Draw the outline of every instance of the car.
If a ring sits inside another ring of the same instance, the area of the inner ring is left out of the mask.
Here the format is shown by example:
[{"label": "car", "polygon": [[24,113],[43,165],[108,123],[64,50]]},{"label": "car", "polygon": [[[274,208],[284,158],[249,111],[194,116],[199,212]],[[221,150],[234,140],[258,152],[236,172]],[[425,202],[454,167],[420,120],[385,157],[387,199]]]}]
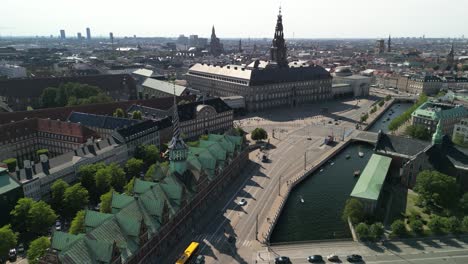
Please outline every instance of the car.
[{"label": "car", "polygon": [[201,264],[205,263],[205,257],[203,255],[199,255],[199,257],[198,255],[195,261],[195,264]]},{"label": "car", "polygon": [[276,257],[275,260],[275,264],[290,264],[291,262],[289,258],[290,257],[283,256],[279,256],[281,257]]},{"label": "car", "polygon": [[17,252],[20,254],[24,253],[25,250],[24,245],[23,243],[20,243],[17,248]]},{"label": "car", "polygon": [[356,254],[352,254],[352,255],[347,256],[347,261],[352,262],[361,262],[362,260],[362,256]]},{"label": "car", "polygon": [[308,262],[313,263],[319,263],[323,262],[323,259],[321,255],[311,255],[313,256],[308,256],[307,259]]},{"label": "car", "polygon": [[238,202],[238,205],[242,206],[246,205],[247,201],[243,198]]},{"label": "car", "polygon": [[332,123],[331,119],[329,122],[328,120],[328,124],[332,124]]},{"label": "car", "polygon": [[11,249],[10,248],[8,256],[10,261],[15,261],[17,256],[17,252],[15,248]]},{"label": "car", "polygon": [[311,137],[307,137],[307,140],[312,140],[312,138]]},{"label": "car", "polygon": [[61,223],[58,219],[55,224],[55,230],[57,231],[61,231],[62,227]]},{"label": "car", "polygon": [[235,238],[234,236],[230,235],[228,235],[227,241],[230,243],[234,243],[236,239]]},{"label": "car", "polygon": [[327,259],[330,261],[335,262],[339,261],[339,257],[335,254],[331,254],[327,256]]}]

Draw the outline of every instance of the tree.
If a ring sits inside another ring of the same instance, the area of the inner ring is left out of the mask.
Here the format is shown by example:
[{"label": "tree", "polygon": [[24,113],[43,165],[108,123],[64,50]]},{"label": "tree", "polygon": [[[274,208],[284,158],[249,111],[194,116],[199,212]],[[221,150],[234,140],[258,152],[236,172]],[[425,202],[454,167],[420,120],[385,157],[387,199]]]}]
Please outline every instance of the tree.
[{"label": "tree", "polygon": [[463,134],[459,133],[455,133],[452,140],[454,144],[458,145],[465,148],[468,147],[468,144],[464,141],[464,137]]},{"label": "tree", "polygon": [[133,191],[135,178],[132,178],[127,184],[126,186],[125,184],[124,190],[125,194],[131,196],[129,195],[133,195]]},{"label": "tree", "polygon": [[465,214],[468,214],[468,192],[466,192],[462,197],[459,202],[459,206]]},{"label": "tree", "polygon": [[17,159],[15,158],[10,158],[2,161],[7,165],[7,167],[9,172],[15,172],[17,164]]},{"label": "tree", "polygon": [[28,219],[29,211],[35,202],[30,198],[22,198],[17,201],[17,203],[15,207],[10,213],[12,217],[12,222],[15,229],[21,233],[27,232],[28,228]]},{"label": "tree", "polygon": [[101,201],[100,212],[105,213],[111,213],[112,209],[111,207],[112,203],[112,196],[114,191],[112,188],[110,191],[102,195],[101,195],[100,199]]},{"label": "tree", "polygon": [[154,145],[146,145],[144,146],[140,146],[138,150],[137,152],[136,150],[135,158],[141,159],[145,163],[146,167],[148,167],[160,160],[160,152],[158,148]]},{"label": "tree", "polygon": [[122,192],[123,189],[127,182],[126,180],[126,176],[124,171],[121,167],[114,163],[113,163],[108,166],[108,170],[110,170],[111,174],[111,178],[110,183],[113,188],[118,192]]},{"label": "tree", "polygon": [[403,221],[399,219],[397,219],[392,223],[391,228],[392,235],[399,236],[403,236],[407,234],[407,230],[405,225]]},{"label": "tree", "polygon": [[424,225],[422,221],[418,219],[411,220],[409,224],[412,231],[417,234],[422,234],[423,232],[423,225]]},{"label": "tree", "polygon": [[462,224],[458,218],[454,216],[452,216],[447,219],[445,224],[448,231],[454,234],[456,234],[460,232],[462,227]]},{"label": "tree", "polygon": [[435,215],[430,219],[430,220],[428,224],[429,229],[434,233],[436,234],[440,234],[443,233],[443,229],[445,225],[445,222],[443,218],[439,216]]},{"label": "tree", "polygon": [[62,203],[64,199],[64,196],[65,192],[69,186],[70,185],[61,179],[58,179],[52,184],[51,189],[51,197],[52,195],[51,203],[52,207],[56,212],[60,214],[63,212],[62,208]]},{"label": "tree", "polygon": [[0,258],[7,255],[10,249],[16,246],[18,234],[17,234],[12,230],[10,225],[6,225],[0,228]]},{"label": "tree", "polygon": [[424,140],[428,140],[431,138],[431,134],[429,130],[427,129],[422,125],[411,125],[406,128],[406,134],[413,138]]},{"label": "tree", "polygon": [[367,114],[363,114],[360,118],[361,123],[366,122],[367,118],[368,120],[369,115],[366,113]]},{"label": "tree", "polygon": [[125,114],[125,113],[122,108],[117,108],[113,114],[114,117],[118,117],[122,118],[126,117]]},{"label": "tree", "polygon": [[48,87],[44,89],[40,97],[40,100],[42,107],[46,108],[55,107],[57,106],[56,101],[57,96],[58,92],[58,88]]},{"label": "tree", "polygon": [[391,99],[391,95],[387,95],[384,99],[385,101],[389,101]]},{"label": "tree", "polygon": [[49,238],[43,236],[36,239],[31,242],[29,248],[27,252],[27,256],[29,263],[34,264],[38,263],[38,260],[43,256],[44,256],[47,250],[50,246],[51,244]]},{"label": "tree", "polygon": [[357,234],[360,239],[364,240],[368,238],[369,238],[370,233],[369,228],[370,227],[366,224],[361,222],[356,226],[356,230],[355,228]]},{"label": "tree", "polygon": [[428,100],[428,98],[423,92],[419,97],[417,102],[403,113],[399,116],[393,119],[390,123],[388,127],[391,131],[395,131],[396,130],[407,121],[411,118],[411,114],[424,103]]},{"label": "tree", "polygon": [[139,177],[141,172],[143,168],[144,163],[143,160],[134,158],[131,158],[126,162],[125,169],[127,173],[127,177],[131,178],[132,177]]},{"label": "tree", "polygon": [[382,223],[378,222],[373,224],[372,224],[369,229],[370,238],[371,237],[374,239],[379,239],[383,236],[384,232],[384,227]]},{"label": "tree", "polygon": [[364,208],[362,203],[358,199],[352,198],[347,200],[343,211],[342,217],[343,221],[347,222],[349,217],[352,223],[357,223],[362,221],[364,217]]},{"label": "tree", "polygon": [[468,216],[464,216],[462,222],[462,226],[465,231],[468,231]]},{"label": "tree", "polygon": [[109,190],[111,186],[111,180],[112,174],[110,170],[106,167],[100,169],[96,172],[95,179],[96,194],[100,196],[101,195],[109,191]]},{"label": "tree", "polygon": [[419,173],[416,180],[416,184],[414,190],[419,194],[419,198],[423,204],[431,206],[433,205],[448,209],[452,208],[457,205],[459,194],[459,186],[456,182],[455,178],[441,173],[437,171],[430,171],[426,170]]},{"label": "tree", "polygon": [[377,111],[377,107],[375,106],[371,108],[370,113],[372,114],[376,112]]},{"label": "tree", "polygon": [[79,183],[78,183],[68,188],[67,188],[64,194],[64,207],[66,214],[64,215],[68,218],[71,218],[73,216],[81,209],[88,204],[89,200],[89,194],[87,190]]},{"label": "tree", "polygon": [[80,181],[83,187],[87,189],[93,202],[97,202],[101,194],[97,194],[96,185],[96,181],[95,176],[98,170],[106,167],[104,163],[100,162],[102,163],[91,164],[82,166],[79,168],[79,173]]},{"label": "tree", "polygon": [[28,213],[28,220],[29,226],[28,230],[33,233],[38,234],[46,234],[50,226],[52,226],[57,218],[57,216],[52,208],[48,204],[43,201],[38,201],[33,204]]},{"label": "tree", "polygon": [[378,103],[378,104],[381,108],[384,104],[384,101],[382,100],[381,99]]},{"label": "tree", "polygon": [[251,138],[254,140],[258,141],[259,140],[266,140],[268,137],[268,135],[266,131],[262,128],[256,128],[252,131],[251,136]]},{"label": "tree", "polygon": [[141,120],[142,120],[142,115],[141,111],[137,111],[139,110],[132,112],[132,119]]},{"label": "tree", "polygon": [[72,221],[71,224],[69,231],[70,234],[72,234],[76,235],[80,233],[84,233],[85,231],[85,227],[84,223],[85,217],[85,211],[83,210],[79,210],[76,215]]}]

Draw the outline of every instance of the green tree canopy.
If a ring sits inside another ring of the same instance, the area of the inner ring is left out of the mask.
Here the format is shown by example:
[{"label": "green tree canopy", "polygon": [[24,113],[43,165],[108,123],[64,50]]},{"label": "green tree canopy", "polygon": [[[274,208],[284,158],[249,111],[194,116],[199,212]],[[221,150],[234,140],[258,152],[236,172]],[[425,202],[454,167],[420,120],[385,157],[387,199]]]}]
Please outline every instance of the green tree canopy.
[{"label": "green tree canopy", "polygon": [[111,174],[111,180],[110,182],[111,186],[117,191],[122,193],[123,189],[127,182],[126,180],[126,176],[124,170],[118,165],[114,163],[113,163],[108,166],[108,170],[110,170]]},{"label": "green tree canopy", "polygon": [[416,184],[414,190],[419,194],[419,198],[422,203],[426,205],[433,205],[448,209],[452,208],[458,204],[459,195],[459,191],[460,187],[456,182],[455,178],[436,171],[430,171],[426,170],[419,173],[416,180]]},{"label": "green tree canopy", "polygon": [[468,231],[468,216],[464,216],[462,222],[462,228],[466,231]]},{"label": "green tree canopy", "polygon": [[137,111],[139,110],[132,112],[132,119],[140,120],[144,119],[142,117],[142,115],[141,111]]},{"label": "green tree canopy", "polygon": [[100,212],[105,213],[111,213],[112,209],[111,210],[112,201],[112,197],[114,190],[115,189],[111,189],[110,191],[102,195],[101,196],[101,201]]},{"label": "green tree canopy", "polygon": [[392,235],[400,237],[401,236],[403,236],[407,234],[407,230],[405,225],[403,221],[399,219],[397,219],[392,223],[391,228]]},{"label": "green tree canopy", "polygon": [[95,181],[96,192],[99,196],[109,191],[111,186],[111,182],[112,172],[106,167],[100,169],[96,172],[95,179],[96,183]]},{"label": "green tree canopy", "polygon": [[53,210],[48,204],[43,201],[38,201],[33,204],[29,211],[28,216],[27,222],[30,224],[28,230],[33,233],[38,234],[46,234],[48,230],[54,223],[57,218],[57,216]]},{"label": "green tree canopy", "polygon": [[97,87],[86,84],[76,83],[66,83],[61,85],[58,87],[49,87],[43,90],[40,99],[42,107],[57,107],[88,104],[97,103],[111,102],[114,100],[112,98],[106,95]]},{"label": "green tree canopy", "polygon": [[69,218],[73,217],[78,211],[82,209],[88,204],[89,200],[89,194],[87,190],[80,184],[82,183],[78,183],[66,189],[64,196],[63,204],[66,212],[65,217]]},{"label": "green tree canopy", "polygon": [[10,225],[6,225],[0,228],[0,257],[5,256],[6,256],[11,248],[15,247],[17,243],[17,239],[18,235],[12,230]]},{"label": "green tree canopy", "polygon": [[118,117],[122,118],[126,117],[125,114],[124,110],[121,108],[117,108],[113,114],[114,117]]},{"label": "green tree canopy", "polygon": [[420,106],[428,100],[428,98],[423,92],[419,97],[417,102],[403,113],[399,116],[393,119],[390,123],[388,127],[391,131],[393,131],[397,130],[397,129],[411,118],[411,114]]},{"label": "green tree canopy", "polygon": [[360,223],[356,226],[355,230],[358,236],[361,240],[365,240],[369,238],[370,237],[370,233],[369,226],[365,223]]},{"label": "green tree canopy", "polygon": [[142,172],[144,164],[143,160],[134,158],[132,158],[128,160],[125,165],[125,169],[128,177],[139,177],[141,172]]},{"label": "green tree canopy", "polygon": [[160,155],[160,150],[154,145],[142,145],[138,146],[135,152],[135,158],[140,159],[144,162],[146,167],[148,167],[156,163],[156,162],[161,160]]},{"label": "green tree canopy", "polygon": [[384,232],[384,227],[382,223],[378,222],[373,224],[372,224],[369,229],[369,233],[372,238],[375,239],[379,239],[383,236]]},{"label": "green tree canopy", "polygon": [[262,128],[256,128],[252,131],[251,136],[251,138],[254,140],[266,140],[268,137],[268,135],[266,131]]},{"label": "green tree canopy", "polygon": [[76,215],[72,221],[71,224],[69,231],[70,234],[72,234],[76,235],[80,233],[85,233],[85,224],[84,226],[85,214],[86,214],[84,210],[79,210]]},{"label": "green tree canopy", "polygon": [[135,178],[132,178],[127,184],[124,188],[124,191],[126,195],[133,195],[133,191]]},{"label": "green tree canopy", "polygon": [[105,163],[100,162],[100,163],[91,164],[82,166],[79,169],[79,173],[80,181],[83,187],[87,189],[90,195],[90,197],[93,202],[97,202],[99,198],[100,194],[97,194],[96,183],[95,176],[98,170],[106,167]]},{"label": "green tree canopy", "polygon": [[26,232],[28,229],[28,220],[29,212],[33,205],[35,203],[33,199],[29,198],[22,198],[17,201],[17,203],[14,209],[9,213],[12,217],[12,222],[15,229],[16,230],[22,233]]},{"label": "green tree canopy", "polygon": [[347,222],[349,217],[351,221],[353,223],[357,223],[361,222],[364,218],[365,214],[363,205],[359,200],[354,198],[351,198],[346,201],[342,216],[343,221]]},{"label": "green tree canopy", "polygon": [[406,128],[406,134],[413,138],[419,139],[422,140],[428,140],[431,138],[431,134],[429,130],[424,127],[426,126],[420,125],[411,125]]},{"label": "green tree canopy", "polygon": [[465,192],[460,200],[459,205],[459,206],[462,211],[465,215],[468,214],[468,192],[466,192],[466,194]]},{"label": "green tree canopy", "polygon": [[365,114],[360,117],[360,121],[362,122],[366,122],[369,116],[367,113]]},{"label": "green tree canopy", "polygon": [[442,234],[443,232],[443,228],[445,227],[446,221],[446,220],[439,216],[435,215],[434,216],[433,215],[428,223],[428,226],[431,231],[436,234]]},{"label": "green tree canopy", "polygon": [[445,224],[448,231],[454,234],[456,234],[460,232],[462,228],[462,224],[458,218],[454,216],[451,216],[453,217],[449,217],[446,221],[446,224]]},{"label": "green tree canopy", "polygon": [[52,207],[57,213],[62,214],[63,212],[63,204],[64,196],[65,192],[69,186],[70,185],[61,179],[58,179],[52,184],[51,189],[51,205]]},{"label": "green tree canopy", "polygon": [[422,234],[423,232],[423,227],[424,225],[422,221],[418,219],[411,220],[409,224],[412,231],[417,234]]},{"label": "green tree canopy", "polygon": [[27,252],[27,256],[29,263],[33,264],[37,264],[39,259],[43,256],[44,256],[47,250],[50,246],[51,244],[49,238],[44,236],[36,239],[31,242],[29,248]]},{"label": "green tree canopy", "polygon": [[58,106],[56,102],[57,95],[58,93],[58,88],[48,87],[44,89],[40,97],[40,99],[42,107],[47,108],[56,107]]}]

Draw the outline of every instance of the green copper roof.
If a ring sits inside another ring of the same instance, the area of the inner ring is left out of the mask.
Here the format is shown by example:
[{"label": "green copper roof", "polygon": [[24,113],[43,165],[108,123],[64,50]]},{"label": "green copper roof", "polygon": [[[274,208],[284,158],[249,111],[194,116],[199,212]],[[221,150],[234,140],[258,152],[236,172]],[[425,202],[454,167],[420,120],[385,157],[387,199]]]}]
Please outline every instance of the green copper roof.
[{"label": "green copper roof", "polygon": [[442,131],[441,125],[441,121],[439,121],[435,132],[433,135],[432,139],[432,143],[435,144],[442,144],[444,135]]},{"label": "green copper roof", "polygon": [[111,243],[106,241],[87,239],[85,241],[89,249],[91,249],[95,258],[95,260],[102,264],[102,262],[106,263],[110,262],[112,258],[113,248],[113,243]]},{"label": "green copper roof", "polygon": [[112,198],[112,203],[111,205],[112,209],[112,213],[115,213],[126,206],[134,200],[134,198],[130,196],[123,194],[121,194],[114,192]]},{"label": "green copper roof", "polygon": [[438,120],[444,120],[450,118],[454,118],[466,116],[468,115],[467,111],[464,107],[460,106],[448,106],[428,101],[423,104],[411,114],[414,116],[421,117],[437,121]]},{"label": "green copper roof", "polygon": [[71,245],[76,241],[84,236],[84,234],[75,235],[67,233],[56,231],[54,232],[53,232],[51,244],[51,248],[61,251],[65,249]]},{"label": "green copper roof", "polygon": [[136,194],[141,194],[146,192],[151,189],[151,187],[155,185],[156,183],[145,181],[143,181],[139,179],[135,179],[134,184],[133,192]]},{"label": "green copper roof", "polygon": [[21,186],[15,181],[11,178],[6,169],[2,168],[0,168],[0,194],[3,194],[8,192],[19,187]]},{"label": "green copper roof", "polygon": [[112,218],[113,215],[111,214],[107,214],[94,211],[90,210],[87,210],[85,216],[84,225],[85,223],[86,231],[88,231],[98,226],[108,219]]},{"label": "green copper roof", "polygon": [[200,140],[200,148],[204,148],[208,150],[218,161],[225,161],[227,156],[227,153],[225,149],[219,143],[215,141],[210,141]]},{"label": "green copper roof", "polygon": [[391,162],[391,158],[383,156],[377,154],[373,154],[367,164],[359,179],[354,188],[351,194],[352,197],[361,198],[372,200],[378,200],[381,190]]}]

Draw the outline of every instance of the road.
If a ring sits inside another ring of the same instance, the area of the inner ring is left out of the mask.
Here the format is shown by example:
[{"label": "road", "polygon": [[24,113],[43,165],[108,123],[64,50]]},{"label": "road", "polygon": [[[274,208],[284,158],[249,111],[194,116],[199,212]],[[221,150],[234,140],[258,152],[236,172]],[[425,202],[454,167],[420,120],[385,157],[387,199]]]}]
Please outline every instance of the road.
[{"label": "road", "polygon": [[[261,154],[258,150],[250,153],[250,163],[239,177],[225,193],[205,216],[208,220],[195,228],[193,234],[189,234],[182,238],[180,245],[168,254],[169,258],[168,263],[173,263],[174,257],[182,251],[192,241],[201,242],[199,254],[205,255],[206,263],[255,263],[258,257],[256,252],[262,249],[262,245],[256,241],[256,235],[257,217],[264,221],[271,205],[278,194],[280,180],[282,184],[303,170],[305,161],[310,165],[331,148],[323,144],[324,137],[330,134],[339,135],[343,133],[343,127],[353,129],[355,120],[360,117],[361,113],[368,110],[373,101],[362,100],[360,106],[356,107],[356,101],[332,102],[325,105],[329,108],[329,113],[324,116],[320,115],[320,105],[301,108],[294,111],[277,110],[264,115],[257,115],[248,117],[240,121],[244,129],[248,131],[257,127],[265,127],[271,137],[273,129],[275,129],[275,138],[270,138],[270,143],[275,147],[266,151],[270,161],[266,164],[260,161]],[[236,204],[242,198],[247,201],[247,205],[241,206]],[[236,241],[228,242],[228,236],[234,237]],[[339,125],[335,125],[334,120],[339,118],[343,121],[338,121]],[[327,123],[331,120],[332,124]]]},{"label": "road", "polygon": [[308,263],[306,260],[307,256],[315,254],[321,255],[324,257],[330,254],[337,254],[343,262],[346,262],[346,256],[352,254],[360,254],[363,258],[363,263],[423,263],[427,264],[438,263],[468,263],[468,236],[457,238],[451,238],[447,237],[439,238],[408,239],[404,240],[386,242],[383,246],[379,243],[370,243],[366,244],[349,241],[344,241],[315,243],[299,244],[280,246],[273,246],[268,253],[265,248],[257,252],[259,259],[258,263],[274,263],[275,256],[290,256],[292,263]]}]

